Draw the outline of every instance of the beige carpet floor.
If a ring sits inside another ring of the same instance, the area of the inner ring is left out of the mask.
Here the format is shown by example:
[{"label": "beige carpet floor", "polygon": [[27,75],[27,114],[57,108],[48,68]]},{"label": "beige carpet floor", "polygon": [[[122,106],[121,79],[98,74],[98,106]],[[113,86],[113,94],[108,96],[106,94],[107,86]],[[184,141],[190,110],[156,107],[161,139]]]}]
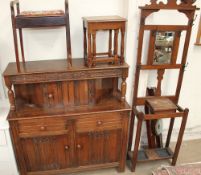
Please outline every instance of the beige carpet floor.
[{"label": "beige carpet floor", "polygon": [[[81,173],[77,173],[73,175],[151,175],[151,172],[155,169],[162,165],[170,165],[170,164],[169,160],[166,160],[162,161],[158,161],[143,163],[138,163],[137,165],[136,172],[134,173],[131,172],[127,166],[125,173],[118,173],[116,169],[114,168],[106,169],[95,171],[89,171]],[[181,148],[177,164],[191,163],[194,162],[201,162],[201,139],[199,140],[186,141],[182,144]]]}]

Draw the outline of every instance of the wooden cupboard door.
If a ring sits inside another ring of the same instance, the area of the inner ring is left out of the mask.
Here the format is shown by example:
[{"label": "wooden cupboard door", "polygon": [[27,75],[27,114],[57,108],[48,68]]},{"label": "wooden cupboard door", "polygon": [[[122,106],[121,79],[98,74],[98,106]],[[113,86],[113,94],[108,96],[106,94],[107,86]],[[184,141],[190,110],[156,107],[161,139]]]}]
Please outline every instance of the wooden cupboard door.
[{"label": "wooden cupboard door", "polygon": [[118,130],[109,131],[107,132],[106,130],[106,138],[104,143],[103,143],[105,148],[104,157],[104,162],[118,162],[120,160],[120,156],[123,142],[122,141],[122,130],[120,129]]},{"label": "wooden cupboard door", "polygon": [[59,135],[57,136],[46,136],[42,137],[26,138],[21,139],[22,150],[24,155],[24,157],[26,164],[27,170],[28,172],[33,171],[42,171],[49,170],[62,169],[67,168],[72,166],[73,158],[72,152],[73,147],[72,140],[69,136],[70,135]]},{"label": "wooden cupboard door", "polygon": [[121,129],[117,129],[119,130],[101,131],[95,132],[77,133],[76,136],[76,144],[77,162],[78,166],[82,166],[94,164],[110,163],[114,162],[118,162],[120,158],[120,152],[122,145],[122,133]]},{"label": "wooden cupboard door", "polygon": [[92,158],[91,149],[91,138],[89,137],[89,133],[81,133],[76,135],[76,152],[77,164],[78,166],[82,166],[91,164],[91,156]]}]

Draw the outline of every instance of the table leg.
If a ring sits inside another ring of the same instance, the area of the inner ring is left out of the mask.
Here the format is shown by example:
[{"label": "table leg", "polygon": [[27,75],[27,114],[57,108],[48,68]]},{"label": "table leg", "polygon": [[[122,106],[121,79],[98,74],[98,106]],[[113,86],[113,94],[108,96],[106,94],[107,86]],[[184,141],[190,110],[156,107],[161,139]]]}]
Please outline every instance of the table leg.
[{"label": "table leg", "polygon": [[93,50],[92,63],[93,66],[96,66],[96,32],[94,32],[92,33],[93,43]]},{"label": "table leg", "polygon": [[114,63],[117,64],[118,62],[118,39],[119,29],[117,29],[115,30],[114,43]]},{"label": "table leg", "polygon": [[88,67],[91,67],[92,65],[92,54],[91,50],[92,52],[91,45],[91,33],[88,33],[88,58],[87,63]]},{"label": "table leg", "polygon": [[108,56],[111,57],[112,57],[112,30],[109,30],[109,45]]},{"label": "table leg", "polygon": [[120,63],[123,64],[124,62],[124,48],[125,42],[124,44],[125,40],[124,42],[125,38],[125,27],[126,26],[122,27],[121,32],[121,52]]}]

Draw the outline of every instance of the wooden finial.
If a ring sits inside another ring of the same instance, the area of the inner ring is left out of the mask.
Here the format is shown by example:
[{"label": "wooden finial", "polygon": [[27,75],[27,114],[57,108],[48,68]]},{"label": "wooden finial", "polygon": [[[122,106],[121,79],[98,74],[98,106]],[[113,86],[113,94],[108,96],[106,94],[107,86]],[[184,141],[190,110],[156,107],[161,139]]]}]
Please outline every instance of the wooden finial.
[{"label": "wooden finial", "polygon": [[157,4],[157,0],[150,0],[151,4]]},{"label": "wooden finial", "polygon": [[181,3],[186,4],[193,4],[197,1],[195,0],[181,0]]}]

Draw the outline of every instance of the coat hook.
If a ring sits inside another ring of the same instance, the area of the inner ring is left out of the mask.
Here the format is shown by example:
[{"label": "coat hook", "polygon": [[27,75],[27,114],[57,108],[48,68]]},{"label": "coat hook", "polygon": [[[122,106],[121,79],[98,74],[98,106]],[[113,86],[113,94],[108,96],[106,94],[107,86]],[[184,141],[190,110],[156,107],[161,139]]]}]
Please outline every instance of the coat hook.
[{"label": "coat hook", "polygon": [[184,71],[186,71],[187,66],[188,68],[189,63],[187,62],[185,66],[184,64]]},{"label": "coat hook", "polygon": [[[196,20],[198,15],[196,14],[193,20],[193,22],[195,21]],[[193,26],[194,24],[194,23],[191,25]]]}]

